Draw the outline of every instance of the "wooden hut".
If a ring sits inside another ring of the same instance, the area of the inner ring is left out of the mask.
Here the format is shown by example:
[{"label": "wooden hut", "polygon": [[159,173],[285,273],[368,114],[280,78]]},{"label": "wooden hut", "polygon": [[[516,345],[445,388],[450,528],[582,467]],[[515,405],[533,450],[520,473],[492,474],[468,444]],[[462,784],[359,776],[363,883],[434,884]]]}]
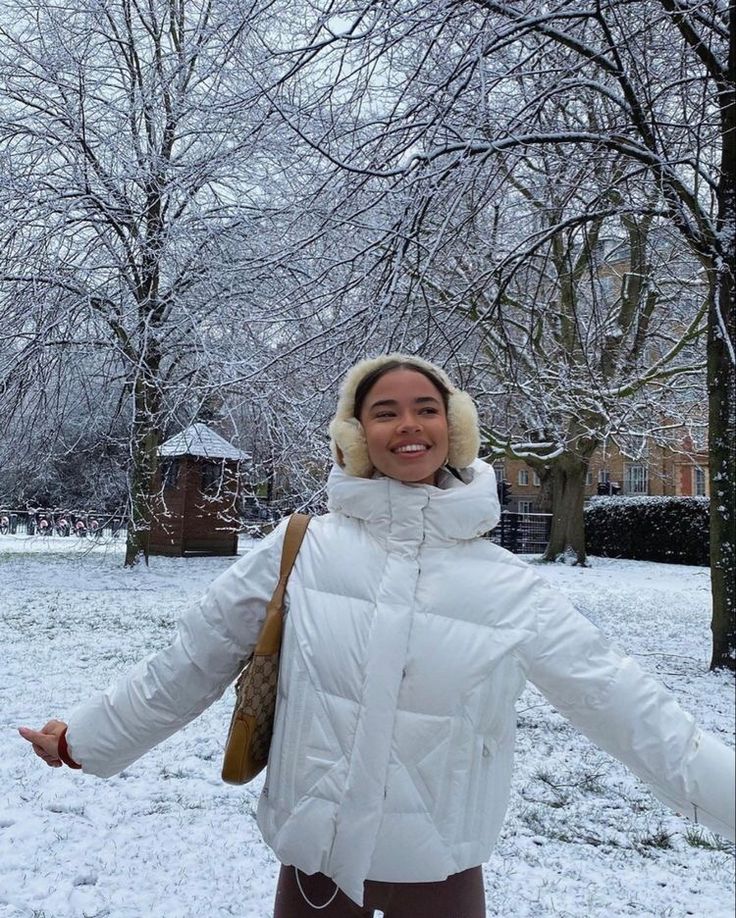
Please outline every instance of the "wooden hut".
[{"label": "wooden hut", "polygon": [[237,555],[239,523],[237,500],[240,465],[249,459],[248,455],[235,447],[203,423],[194,423],[164,443],[159,450],[159,465],[154,481],[155,498],[150,541],[150,554],[177,556],[200,555]]}]

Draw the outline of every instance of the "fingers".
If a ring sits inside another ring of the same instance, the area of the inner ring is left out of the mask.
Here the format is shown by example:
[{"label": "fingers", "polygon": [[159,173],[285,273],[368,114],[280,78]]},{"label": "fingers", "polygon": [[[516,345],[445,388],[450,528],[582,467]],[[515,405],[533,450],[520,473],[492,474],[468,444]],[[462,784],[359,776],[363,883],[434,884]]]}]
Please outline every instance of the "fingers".
[{"label": "fingers", "polygon": [[56,720],[51,720],[39,731],[26,727],[20,727],[18,731],[21,736],[32,744],[35,754],[51,767],[59,767],[63,764],[58,754],[59,737],[66,727],[64,722]]},{"label": "fingers", "polygon": [[52,719],[42,728],[41,733],[58,737],[63,731],[67,727],[67,723],[54,719]]},{"label": "fingers", "polygon": [[37,756],[43,760],[47,764],[52,767],[59,767],[63,764],[61,760],[53,750],[34,742],[32,745],[33,750]]},{"label": "fingers", "polygon": [[47,752],[39,747],[34,746],[34,751],[45,763],[51,767],[60,767],[63,763],[59,757]]},{"label": "fingers", "polygon": [[19,728],[19,732],[22,737],[30,742],[42,745],[47,745],[50,743],[58,743],[58,737],[67,728],[67,723],[57,720],[51,720],[46,723],[43,728],[39,731],[23,726]]},{"label": "fingers", "polygon": [[18,728],[19,734],[25,739],[30,742],[34,742],[37,735],[39,735],[39,732],[24,726]]},{"label": "fingers", "polygon": [[18,733],[25,739],[33,744],[34,748],[38,747],[42,749],[52,750],[56,746],[58,746],[58,736],[44,732],[45,728],[41,731],[37,731],[26,727],[20,727]]}]

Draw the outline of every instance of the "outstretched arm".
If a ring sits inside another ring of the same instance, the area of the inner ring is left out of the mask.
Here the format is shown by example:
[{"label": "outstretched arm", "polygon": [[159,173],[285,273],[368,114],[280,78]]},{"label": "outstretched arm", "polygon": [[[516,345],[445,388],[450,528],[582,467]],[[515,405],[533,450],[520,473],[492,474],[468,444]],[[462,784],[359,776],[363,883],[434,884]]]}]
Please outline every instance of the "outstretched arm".
[{"label": "outstretched arm", "polygon": [[22,728],[21,735],[33,744],[36,752],[52,767],[65,763],[103,778],[118,773],[150,749],[180,729],[214,702],[236,677],[256,641],[265,613],[266,606],[277,583],[285,523],[214,581],[201,601],[179,620],[176,637],[169,646],[143,660],[111,686],[73,710],[68,717],[68,725],[61,721],[50,721],[40,732]]},{"label": "outstretched arm", "polygon": [[565,599],[546,585],[538,586],[536,597],[538,630],[531,652],[529,678],[557,709],[595,743],[621,761],[650,786],[656,796],[674,810],[734,841],[736,815],[734,750],[701,729],[664,686],[623,653]]}]

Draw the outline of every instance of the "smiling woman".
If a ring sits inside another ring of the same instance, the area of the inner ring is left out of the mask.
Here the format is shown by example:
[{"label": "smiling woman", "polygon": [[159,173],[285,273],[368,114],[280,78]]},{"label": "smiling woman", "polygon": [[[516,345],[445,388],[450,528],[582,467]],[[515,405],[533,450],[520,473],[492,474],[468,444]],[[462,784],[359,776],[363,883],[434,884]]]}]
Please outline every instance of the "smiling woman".
[{"label": "smiling woman", "polygon": [[[480,443],[476,407],[470,396],[453,385],[443,370],[417,357],[393,354],[361,361],[349,371],[341,387],[335,416],[330,426],[332,452],[338,465],[353,477],[370,478],[377,472],[405,482],[436,484],[439,471],[445,463],[457,478],[457,471],[469,467],[477,459]],[[380,464],[387,461],[385,436],[390,424],[395,435],[387,449],[416,446],[423,458],[423,474],[417,474],[419,467],[390,464],[390,473]],[[437,426],[444,426],[447,442],[444,451],[435,443],[424,442],[418,432],[439,434]],[[381,443],[368,444],[368,426],[373,437],[374,423],[386,426]],[[425,447],[432,447],[426,455],[421,451]]]},{"label": "smiling woman", "polygon": [[[734,832],[734,752],[700,729],[666,689],[614,645],[531,567],[482,536],[498,523],[500,512],[493,467],[478,459],[479,429],[473,400],[453,385],[442,369],[411,355],[393,354],[362,361],[346,374],[330,430],[336,463],[327,482],[329,513],[312,519],[289,580],[273,737],[256,819],[265,840],[281,863],[273,918],[311,918],[317,909],[324,918],[371,918],[377,909],[390,918],[482,918],[486,914],[480,865],[489,858],[504,821],[510,790],[519,697],[528,679],[586,736],[625,763],[676,811],[731,838]],[[211,584],[206,596],[181,619],[175,641],[140,664],[109,689],[72,711],[67,721],[50,721],[42,731],[21,731],[50,766],[66,764],[103,777],[116,774],[211,704],[237,675],[259,635],[280,570],[286,521]]]},{"label": "smiling woman", "polygon": [[447,416],[443,394],[427,376],[413,369],[398,368],[387,371],[374,382],[365,397],[359,419],[364,429],[369,456],[375,468],[386,476],[408,483],[436,484],[438,470],[447,462],[449,446]]}]

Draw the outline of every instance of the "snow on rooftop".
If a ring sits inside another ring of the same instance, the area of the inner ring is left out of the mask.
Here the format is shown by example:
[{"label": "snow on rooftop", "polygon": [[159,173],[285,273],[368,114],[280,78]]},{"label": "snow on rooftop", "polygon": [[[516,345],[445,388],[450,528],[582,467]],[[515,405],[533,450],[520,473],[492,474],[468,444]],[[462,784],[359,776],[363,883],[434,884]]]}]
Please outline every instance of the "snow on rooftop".
[{"label": "snow on rooftop", "polygon": [[159,456],[177,456],[188,455],[216,459],[231,459],[241,461],[246,461],[250,458],[248,454],[236,448],[204,423],[194,423],[163,443],[159,449]]}]

